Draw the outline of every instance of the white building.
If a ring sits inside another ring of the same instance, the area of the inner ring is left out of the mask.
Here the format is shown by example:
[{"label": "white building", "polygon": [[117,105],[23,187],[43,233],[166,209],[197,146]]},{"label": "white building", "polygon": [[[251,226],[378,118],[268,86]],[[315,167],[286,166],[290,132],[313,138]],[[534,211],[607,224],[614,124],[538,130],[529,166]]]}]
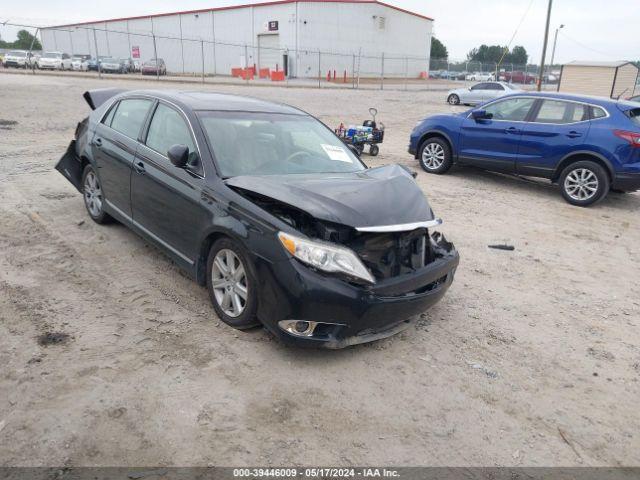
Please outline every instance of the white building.
[{"label": "white building", "polygon": [[417,76],[428,69],[433,19],[375,0],[279,0],[271,2],[107,20],[43,28],[41,34],[44,49],[76,54],[86,54],[146,60],[155,57],[164,59],[170,72],[189,73],[230,74],[232,68],[254,65],[258,68],[285,69],[290,76],[313,77],[335,70],[338,76],[358,71],[363,77],[380,75],[384,69],[384,76]]}]

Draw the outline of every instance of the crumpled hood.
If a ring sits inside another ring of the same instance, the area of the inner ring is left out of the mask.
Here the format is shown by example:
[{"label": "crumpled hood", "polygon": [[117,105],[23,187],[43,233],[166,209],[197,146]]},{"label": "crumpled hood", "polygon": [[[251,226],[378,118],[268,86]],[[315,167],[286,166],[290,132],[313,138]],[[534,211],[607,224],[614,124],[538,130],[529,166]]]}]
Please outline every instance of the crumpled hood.
[{"label": "crumpled hood", "polygon": [[225,182],[228,186],[246,190],[284,203],[304,211],[318,219],[345,225],[355,228],[402,224],[433,220],[433,213],[423,193],[409,173],[399,165],[389,165],[354,173],[241,176],[229,178]]}]

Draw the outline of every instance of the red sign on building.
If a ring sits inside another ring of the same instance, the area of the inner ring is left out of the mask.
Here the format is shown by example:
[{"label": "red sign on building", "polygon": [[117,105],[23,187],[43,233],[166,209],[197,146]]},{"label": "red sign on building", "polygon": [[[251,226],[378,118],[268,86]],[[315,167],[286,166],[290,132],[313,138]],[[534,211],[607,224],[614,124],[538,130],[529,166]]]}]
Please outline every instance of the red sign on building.
[{"label": "red sign on building", "polygon": [[136,58],[136,59],[140,58],[140,50],[138,46],[133,46],[131,47],[132,53],[132,58]]}]

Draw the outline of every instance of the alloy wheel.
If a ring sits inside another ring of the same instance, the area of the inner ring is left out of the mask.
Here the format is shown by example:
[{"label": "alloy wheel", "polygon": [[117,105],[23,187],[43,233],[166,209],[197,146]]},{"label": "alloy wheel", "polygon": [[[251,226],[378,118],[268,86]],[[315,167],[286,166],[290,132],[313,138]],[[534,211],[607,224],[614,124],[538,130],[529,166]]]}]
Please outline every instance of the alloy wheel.
[{"label": "alloy wheel", "polygon": [[571,171],[566,177],[564,183],[564,188],[566,192],[572,199],[580,201],[585,201],[590,199],[596,195],[598,191],[599,183],[597,176],[593,171],[585,168],[578,168]]},{"label": "alloy wheel", "polygon": [[86,206],[92,216],[97,218],[102,212],[102,207],[103,197],[101,187],[98,179],[96,175],[92,170],[85,176],[84,189],[84,198]]},{"label": "alloy wheel", "polygon": [[422,162],[425,167],[430,170],[435,170],[442,166],[445,160],[445,153],[444,149],[440,144],[436,143],[427,143],[423,149],[422,154]]},{"label": "alloy wheel", "polygon": [[221,249],[216,255],[213,262],[211,274],[212,276],[212,287],[216,301],[224,313],[231,317],[237,317],[241,315],[247,306],[248,293],[247,276],[245,268],[239,256],[230,249]]}]

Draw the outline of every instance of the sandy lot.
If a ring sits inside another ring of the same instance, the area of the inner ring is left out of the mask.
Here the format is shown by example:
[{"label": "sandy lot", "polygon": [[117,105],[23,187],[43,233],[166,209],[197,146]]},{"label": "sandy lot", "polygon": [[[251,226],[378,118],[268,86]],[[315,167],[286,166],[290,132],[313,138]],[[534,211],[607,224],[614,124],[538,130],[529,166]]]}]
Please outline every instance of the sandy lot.
[{"label": "sandy lot", "polygon": [[[0,120],[0,137],[0,466],[27,465],[365,465],[640,465],[640,261],[639,194],[613,194],[595,208],[581,209],[566,204],[554,187],[470,169],[457,169],[442,178],[419,172],[418,180],[438,216],[445,220],[442,230],[462,254],[457,279],[442,302],[423,315],[416,327],[388,340],[338,351],[312,351],[283,347],[262,330],[236,331],[217,320],[204,289],[185,277],[164,255],[121,225],[98,226],[87,217],[80,195],[53,168],[88,109],[80,94],[85,90],[114,84],[142,88],[141,82],[0,74]],[[369,164],[402,163],[420,169],[406,151],[409,130],[424,115],[449,110],[441,92],[390,92],[211,86],[206,89],[253,95],[302,107],[331,125],[366,119],[368,106],[376,106],[388,130],[380,155]],[[500,241],[515,245],[514,252],[491,250],[486,245]],[[48,333],[63,333],[62,338],[41,337]]]}]

